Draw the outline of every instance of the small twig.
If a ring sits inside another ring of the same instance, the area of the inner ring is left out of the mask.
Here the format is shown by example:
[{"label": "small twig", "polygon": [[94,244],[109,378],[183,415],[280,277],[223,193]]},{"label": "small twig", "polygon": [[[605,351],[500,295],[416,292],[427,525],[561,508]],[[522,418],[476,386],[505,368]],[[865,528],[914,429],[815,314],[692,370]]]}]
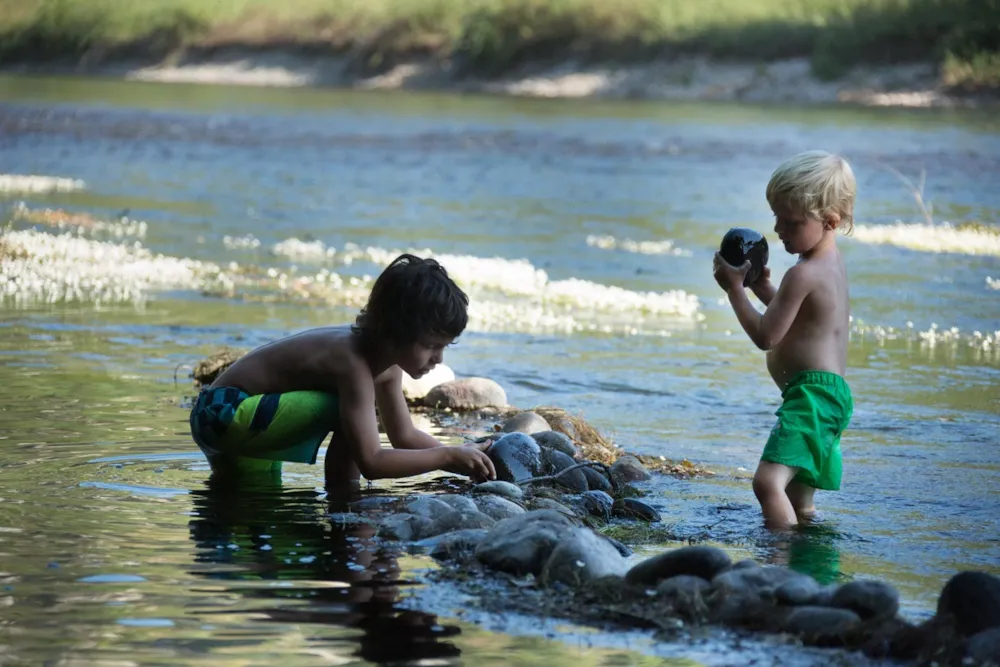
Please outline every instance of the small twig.
[{"label": "small twig", "polygon": [[534,477],[516,482],[519,486],[532,483],[551,481],[560,482],[559,478],[564,475],[572,471],[580,468],[589,467],[600,468],[604,471],[612,485],[613,490],[618,491],[617,485],[612,476],[609,469],[605,464],[598,462],[586,461],[568,467],[554,474],[538,477]]},{"label": "small twig", "polygon": [[175,367],[173,374],[174,384],[176,385],[178,381],[177,373],[181,368],[185,367],[194,369],[190,364],[183,362]]},{"label": "small twig", "polygon": [[922,169],[920,173],[919,186],[915,186],[910,179],[894,168],[881,162],[880,164],[883,168],[892,173],[905,185],[915,200],[924,218],[928,225],[933,225],[932,208],[931,204],[925,204],[923,194],[926,178],[926,170]]}]

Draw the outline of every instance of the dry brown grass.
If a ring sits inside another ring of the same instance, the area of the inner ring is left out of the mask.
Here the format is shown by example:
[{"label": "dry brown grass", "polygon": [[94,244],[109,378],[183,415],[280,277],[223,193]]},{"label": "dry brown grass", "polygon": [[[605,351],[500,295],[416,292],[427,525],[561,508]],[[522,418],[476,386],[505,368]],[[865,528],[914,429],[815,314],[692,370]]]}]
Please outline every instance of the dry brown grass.
[{"label": "dry brown grass", "polygon": [[210,384],[223,372],[237,360],[245,354],[244,351],[227,348],[223,348],[197,363],[194,368],[192,375],[197,385],[202,386],[206,386]]}]

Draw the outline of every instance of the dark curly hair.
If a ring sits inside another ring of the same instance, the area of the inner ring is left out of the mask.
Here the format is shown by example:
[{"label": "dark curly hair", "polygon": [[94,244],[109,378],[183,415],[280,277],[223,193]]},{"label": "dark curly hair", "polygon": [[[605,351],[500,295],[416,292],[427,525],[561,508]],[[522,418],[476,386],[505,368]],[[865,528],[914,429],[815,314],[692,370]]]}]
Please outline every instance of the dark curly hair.
[{"label": "dark curly hair", "polygon": [[410,254],[402,254],[391,262],[376,280],[367,302],[356,319],[351,331],[361,334],[370,341],[382,339],[398,344],[408,344],[428,335],[438,335],[456,339],[464,330],[468,320],[467,309],[469,301],[467,295],[457,286],[438,262],[432,259],[422,259]]}]

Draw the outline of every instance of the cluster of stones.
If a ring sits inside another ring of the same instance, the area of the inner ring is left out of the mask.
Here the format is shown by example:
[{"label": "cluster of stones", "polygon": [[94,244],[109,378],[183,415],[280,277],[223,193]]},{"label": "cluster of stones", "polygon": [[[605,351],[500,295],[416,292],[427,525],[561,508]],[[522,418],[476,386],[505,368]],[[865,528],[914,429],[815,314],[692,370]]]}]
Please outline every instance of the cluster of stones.
[{"label": "cluster of stones", "polygon": [[[763,566],[749,560],[733,563],[724,550],[710,546],[687,546],[631,564],[629,547],[592,529],[612,519],[659,521],[658,511],[637,498],[629,482],[648,479],[650,475],[634,457],[622,456],[611,467],[586,462],[568,436],[545,428],[549,425],[535,412],[515,414],[495,435],[487,452],[496,467],[499,480],[473,486],[468,495],[417,496],[404,501],[404,511],[385,517],[378,528],[381,537],[412,542],[412,547],[467,571],[475,567],[499,576],[527,577],[547,591],[547,609],[590,618],[646,618],[661,629],[671,624],[704,623],[794,636],[807,645],[859,649],[871,656],[960,665],[1000,663],[1000,578],[981,572],[958,573],[943,589],[937,615],[925,624],[915,625],[899,617],[899,594],[891,585],[871,579],[824,586],[808,575],[781,566]],[[552,603],[561,594],[562,605]]]},{"label": "cluster of stones", "polygon": [[[611,466],[585,460],[575,442],[531,411],[509,418],[497,432],[484,437],[499,479],[473,486],[467,494],[418,495],[399,500],[399,511],[384,516],[378,523],[379,538],[409,543],[412,548],[455,566],[442,572],[480,570],[502,577],[527,578],[544,590],[546,606],[552,613],[592,620],[632,618],[662,629],[695,622],[791,635],[808,645],[857,649],[873,657],[886,657],[930,665],[1000,665],[1000,578],[984,572],[959,572],[942,589],[936,615],[922,624],[912,624],[899,617],[899,592],[884,582],[865,580],[824,586],[808,575],[780,566],[762,566],[749,559],[733,563],[726,552],[713,546],[688,546],[669,551],[632,564],[630,547],[592,529],[612,519],[660,521],[657,510],[633,496],[640,494],[629,483],[649,479],[649,473],[635,457],[617,454]],[[508,406],[501,386],[485,378],[457,379],[443,364],[433,376],[403,383],[409,401],[438,409],[465,410]],[[354,504],[353,510],[386,509],[380,501],[370,505],[363,500]],[[511,586],[513,594],[528,595],[524,586]]]},{"label": "cluster of stones", "polygon": [[[525,510],[525,496],[517,486],[502,482],[490,482],[473,487],[470,495],[418,496],[405,501],[405,512],[387,516],[379,526],[380,537],[413,542],[411,548],[452,563],[463,573],[478,568],[496,575],[529,579],[547,591],[547,606],[553,613],[590,618],[645,618],[661,628],[666,624],[709,623],[756,631],[790,634],[809,645],[863,650],[868,656],[915,660],[922,664],[959,665],[1000,663],[1000,578],[984,573],[962,572],[951,579],[942,592],[936,617],[916,626],[898,617],[899,594],[890,584],[868,579],[823,586],[810,576],[781,566],[760,565],[749,559],[733,563],[726,552],[716,547],[695,545],[679,548],[630,564],[629,548],[591,529],[580,516],[549,508]],[[514,594],[522,592],[520,586],[511,586]]]}]

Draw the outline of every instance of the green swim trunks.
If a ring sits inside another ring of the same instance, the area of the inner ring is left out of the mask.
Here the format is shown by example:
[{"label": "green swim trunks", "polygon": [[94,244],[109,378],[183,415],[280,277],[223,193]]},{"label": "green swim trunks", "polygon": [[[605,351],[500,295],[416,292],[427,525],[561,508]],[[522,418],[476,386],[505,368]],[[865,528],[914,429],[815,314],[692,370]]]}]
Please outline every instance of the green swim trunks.
[{"label": "green swim trunks", "polygon": [[318,391],[297,391],[278,394],[249,395],[236,387],[218,387],[201,391],[191,411],[190,422],[192,437],[213,465],[227,461],[236,463],[241,470],[280,470],[282,461],[315,464],[318,450],[329,432],[337,430],[339,419],[339,402],[336,395]]},{"label": "green swim trunks", "polygon": [[852,416],[854,407],[851,391],[843,377],[826,371],[804,371],[797,374],[782,391],[783,403],[776,413],[778,419],[765,446],[761,460],[799,468],[794,480],[818,489],[839,490],[842,474],[840,439]]}]

